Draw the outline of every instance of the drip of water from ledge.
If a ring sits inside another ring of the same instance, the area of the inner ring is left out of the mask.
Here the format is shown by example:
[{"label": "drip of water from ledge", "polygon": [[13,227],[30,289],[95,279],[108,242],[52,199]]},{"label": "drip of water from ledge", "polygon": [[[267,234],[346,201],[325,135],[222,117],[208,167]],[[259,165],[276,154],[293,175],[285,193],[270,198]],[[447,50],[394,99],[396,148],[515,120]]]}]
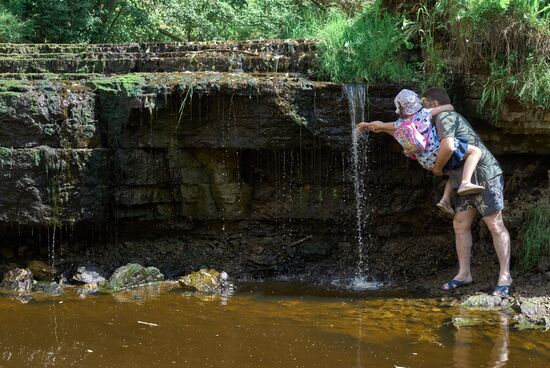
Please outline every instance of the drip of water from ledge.
[{"label": "drip of water from ledge", "polygon": [[368,169],[366,162],[368,146],[368,132],[362,133],[358,133],[355,128],[358,123],[365,120],[365,102],[366,90],[364,85],[354,84],[344,84],[343,89],[348,101],[348,105],[351,123],[351,128],[352,142],[351,153],[353,164],[353,176],[356,205],[357,252],[358,256],[357,267],[355,279],[351,281],[350,287],[356,289],[365,286],[365,288],[372,288],[372,281],[368,277],[368,259],[365,251],[367,241],[370,237],[368,225],[370,217],[366,210],[368,197],[368,193],[365,184]]}]

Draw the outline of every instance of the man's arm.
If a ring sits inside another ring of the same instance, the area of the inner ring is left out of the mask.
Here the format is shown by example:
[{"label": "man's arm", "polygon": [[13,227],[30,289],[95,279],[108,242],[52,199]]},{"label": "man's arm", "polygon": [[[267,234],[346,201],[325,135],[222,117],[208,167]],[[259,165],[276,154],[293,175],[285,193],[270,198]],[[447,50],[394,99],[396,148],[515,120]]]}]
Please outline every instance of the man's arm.
[{"label": "man's arm", "polygon": [[443,169],[445,165],[449,160],[454,151],[454,138],[450,137],[441,139],[440,144],[440,148],[437,156],[436,161],[432,170],[435,175],[439,176],[443,176]]}]

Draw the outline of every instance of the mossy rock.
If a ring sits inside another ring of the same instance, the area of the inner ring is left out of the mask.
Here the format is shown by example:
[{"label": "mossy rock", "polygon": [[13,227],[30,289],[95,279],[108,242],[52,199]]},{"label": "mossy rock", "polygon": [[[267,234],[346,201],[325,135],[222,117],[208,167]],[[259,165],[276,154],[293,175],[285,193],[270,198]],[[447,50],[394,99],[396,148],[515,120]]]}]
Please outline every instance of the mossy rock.
[{"label": "mossy rock", "polygon": [[146,268],[138,264],[128,263],[128,264],[117,269],[110,278],[105,287],[113,291],[122,290],[129,288],[154,282],[164,281],[164,276],[156,267],[148,267]]},{"label": "mossy rock", "polygon": [[28,263],[28,268],[32,273],[35,279],[41,281],[51,281],[57,273],[57,271],[55,267],[49,265],[44,262],[38,260],[34,260]]},{"label": "mossy rock", "polygon": [[222,290],[224,281],[227,279],[227,274],[224,272],[220,273],[214,269],[200,269],[199,271],[186,275],[179,279],[179,283],[182,288],[187,289],[193,290],[206,293],[218,293]]},{"label": "mossy rock", "polygon": [[512,300],[508,298],[502,298],[498,296],[494,296],[483,293],[467,297],[460,305],[468,309],[481,310],[502,310],[500,309],[510,308],[512,304]]}]

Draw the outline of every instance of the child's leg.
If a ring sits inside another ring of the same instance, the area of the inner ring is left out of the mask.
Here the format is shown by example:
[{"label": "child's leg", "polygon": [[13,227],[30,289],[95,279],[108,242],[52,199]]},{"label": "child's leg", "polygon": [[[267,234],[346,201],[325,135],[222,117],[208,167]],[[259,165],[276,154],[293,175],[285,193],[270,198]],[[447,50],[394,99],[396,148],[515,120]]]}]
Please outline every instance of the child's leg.
[{"label": "child's leg", "polygon": [[461,185],[464,184],[471,183],[472,176],[475,169],[480,159],[481,155],[481,151],[479,148],[472,145],[468,145],[468,149],[465,155],[464,167],[463,168],[462,181]]},{"label": "child's leg", "polygon": [[453,192],[450,179],[448,179],[445,185],[444,192],[440,202],[450,205],[452,202],[452,196]]},{"label": "child's leg", "polygon": [[449,178],[446,183],[444,191],[443,196],[439,202],[436,206],[442,211],[446,213],[454,215],[454,211],[452,205],[452,199],[453,191],[451,185],[451,181]]}]

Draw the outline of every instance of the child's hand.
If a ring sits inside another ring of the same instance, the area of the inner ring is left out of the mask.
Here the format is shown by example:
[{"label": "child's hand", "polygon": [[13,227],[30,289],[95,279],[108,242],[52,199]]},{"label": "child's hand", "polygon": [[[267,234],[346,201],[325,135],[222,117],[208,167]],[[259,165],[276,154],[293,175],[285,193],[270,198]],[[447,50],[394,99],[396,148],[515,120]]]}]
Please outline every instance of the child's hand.
[{"label": "child's hand", "polygon": [[364,132],[366,130],[370,130],[369,126],[371,123],[362,122],[356,125],[356,130],[359,132]]},{"label": "child's hand", "polygon": [[356,127],[356,129],[360,132],[367,130],[374,132],[380,132],[383,125],[383,123],[379,121],[368,122],[370,123],[363,122],[359,123]]}]

